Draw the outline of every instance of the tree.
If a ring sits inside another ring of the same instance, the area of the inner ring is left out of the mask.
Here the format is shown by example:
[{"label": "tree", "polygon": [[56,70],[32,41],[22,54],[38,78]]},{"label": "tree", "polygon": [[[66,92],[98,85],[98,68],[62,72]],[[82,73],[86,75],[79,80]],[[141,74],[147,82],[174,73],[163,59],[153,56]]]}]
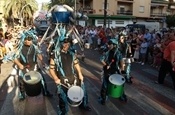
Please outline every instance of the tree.
[{"label": "tree", "polygon": [[[74,6],[76,0],[51,0],[51,3],[49,5],[50,8],[55,5],[64,4],[66,4],[70,6]],[[77,0],[77,1],[78,1],[79,0]]]},{"label": "tree", "polygon": [[38,6],[36,1],[34,0],[6,0],[3,9],[4,7],[4,18],[7,23],[8,26],[12,26],[13,28],[14,24],[14,20],[17,19],[19,20],[21,18],[21,14],[22,16],[25,20],[24,22],[26,23],[30,22],[31,23],[32,21],[34,12],[37,10]]},{"label": "tree", "polygon": [[175,15],[169,15],[167,16],[166,17],[166,21],[167,25],[169,28],[174,27],[175,27],[175,20],[174,22],[175,18]]}]

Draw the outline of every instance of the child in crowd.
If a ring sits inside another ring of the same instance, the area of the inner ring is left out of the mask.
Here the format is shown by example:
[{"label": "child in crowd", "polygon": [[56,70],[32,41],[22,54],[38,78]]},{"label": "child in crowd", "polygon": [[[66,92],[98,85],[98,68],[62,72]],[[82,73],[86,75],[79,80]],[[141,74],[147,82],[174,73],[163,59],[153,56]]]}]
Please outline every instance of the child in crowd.
[{"label": "child in crowd", "polygon": [[144,38],[142,43],[141,44],[140,49],[140,53],[141,65],[144,65],[145,61],[146,54],[148,46],[147,40],[148,39]]},{"label": "child in crowd", "polygon": [[154,60],[153,58],[153,64],[150,66],[156,67],[158,69],[160,65],[162,58],[161,46],[160,39],[157,39],[155,40],[156,44],[154,46],[153,52],[153,56]]},{"label": "child in crowd", "polygon": [[136,46],[136,47],[133,58],[134,58],[135,62],[138,62],[139,60],[139,50],[140,48],[138,43]]}]

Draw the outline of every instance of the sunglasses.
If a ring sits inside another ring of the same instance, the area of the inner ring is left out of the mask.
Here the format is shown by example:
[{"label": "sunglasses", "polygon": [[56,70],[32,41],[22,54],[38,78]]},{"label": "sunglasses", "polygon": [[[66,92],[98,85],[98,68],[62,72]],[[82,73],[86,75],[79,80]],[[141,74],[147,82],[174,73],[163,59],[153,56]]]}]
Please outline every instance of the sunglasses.
[{"label": "sunglasses", "polygon": [[28,37],[24,40],[32,41],[32,38],[30,37]]}]

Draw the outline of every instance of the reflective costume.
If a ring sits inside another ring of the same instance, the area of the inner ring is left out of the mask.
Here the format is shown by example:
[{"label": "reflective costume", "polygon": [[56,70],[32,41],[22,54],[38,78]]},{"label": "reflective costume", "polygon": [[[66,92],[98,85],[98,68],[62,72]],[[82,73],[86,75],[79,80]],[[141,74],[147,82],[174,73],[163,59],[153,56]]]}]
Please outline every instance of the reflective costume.
[{"label": "reflective costume", "polygon": [[56,53],[51,56],[52,59],[54,59],[56,66],[55,70],[57,75],[61,77],[58,78],[61,79],[61,84],[64,84],[62,85],[58,85],[57,88],[59,100],[59,110],[60,108],[59,114],[64,114],[68,112],[68,107],[67,92],[68,89],[63,86],[65,86],[70,87],[75,85],[76,87],[77,85],[79,86],[84,90],[84,94],[83,101],[80,106],[86,107],[88,102],[88,98],[87,93],[85,89],[85,85],[82,83],[81,83],[76,74],[73,66],[74,66],[73,60],[74,62],[75,58],[76,60],[74,52],[70,51],[66,53],[62,52],[58,55]]},{"label": "reflective costume", "polygon": [[131,83],[132,83],[131,78],[130,71],[131,73],[131,61],[130,62],[127,60],[131,60],[132,57],[131,53],[129,53],[129,49],[130,45],[127,41],[124,41],[124,43],[120,43],[119,41],[119,49],[122,55],[122,58],[124,62],[125,66],[125,72],[121,73],[124,74],[125,74],[126,82]]},{"label": "reflective costume", "polygon": [[[50,64],[50,71],[54,72],[58,77],[61,81],[61,84],[57,85],[57,89],[59,100],[59,106],[58,115],[64,115],[68,113],[68,104],[69,106],[67,92],[70,87],[74,85],[75,86],[79,86],[83,89],[84,93],[83,101],[80,106],[80,107],[85,108],[87,107],[88,99],[84,83],[80,81],[76,75],[75,69],[74,66],[74,60],[78,60],[77,59],[75,55],[76,51],[74,44],[78,43],[82,51],[84,51],[83,42],[83,38],[82,40],[78,31],[74,25],[76,18],[79,16],[83,18],[86,15],[74,14],[74,13],[73,9],[67,5],[54,5],[48,12],[47,17],[51,19],[52,26],[54,26],[53,30],[48,38],[51,38],[50,42],[50,46],[52,46],[52,51],[48,51],[52,53],[50,53],[51,61],[53,60],[54,65],[54,69],[52,64]],[[71,45],[70,46],[68,51],[62,53],[62,49],[64,41],[69,39]],[[44,35],[40,43],[41,45],[44,40],[49,40],[44,36],[46,36],[50,27],[48,27],[48,29]],[[76,37],[74,38],[70,37],[72,33]],[[68,30],[67,27],[71,27]]]},{"label": "reflective costume", "polygon": [[[23,78],[25,74],[26,73],[30,71],[38,71],[37,59],[37,55],[40,54],[41,54],[41,52],[38,47],[35,43],[36,43],[37,39],[35,35],[33,30],[26,30],[21,34],[21,38],[15,53],[9,57],[7,56],[5,57],[3,61],[14,60],[19,60],[19,61],[24,67],[24,69],[23,70],[19,69],[19,67],[15,64],[14,64],[12,72],[12,74],[14,73],[18,75],[19,77],[19,88],[20,90],[19,99],[24,100],[26,95],[25,90]],[[43,95],[47,95],[49,92],[48,93],[47,88],[44,77],[42,77],[41,80],[42,85],[42,89]],[[24,43],[25,39],[29,39],[29,37],[31,41],[32,39],[32,44],[29,46],[24,45]]]},{"label": "reflective costume", "polygon": [[[102,96],[99,98],[99,101],[102,102],[100,103],[104,105],[108,95],[108,91],[109,77],[110,75],[118,73],[119,75],[121,72],[121,71],[119,67],[119,62],[122,61],[122,57],[121,52],[117,49],[119,48],[115,47],[114,48],[109,50],[101,57],[100,58],[101,63],[103,60],[106,64],[107,65],[103,66],[103,71],[104,71],[102,83],[101,91],[100,95]],[[122,98],[126,95],[124,93],[123,96],[119,97]],[[116,43],[115,45],[118,43],[114,42]]]}]

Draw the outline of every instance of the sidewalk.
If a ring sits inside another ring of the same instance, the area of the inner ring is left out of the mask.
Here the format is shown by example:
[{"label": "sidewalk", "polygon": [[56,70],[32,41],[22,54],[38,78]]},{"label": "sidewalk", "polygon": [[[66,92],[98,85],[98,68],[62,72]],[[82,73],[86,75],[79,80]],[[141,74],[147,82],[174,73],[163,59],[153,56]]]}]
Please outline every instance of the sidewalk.
[{"label": "sidewalk", "polygon": [[0,88],[1,88],[3,84],[7,79],[11,72],[12,68],[13,62],[9,62],[7,63],[3,63],[1,66],[0,80]]}]

